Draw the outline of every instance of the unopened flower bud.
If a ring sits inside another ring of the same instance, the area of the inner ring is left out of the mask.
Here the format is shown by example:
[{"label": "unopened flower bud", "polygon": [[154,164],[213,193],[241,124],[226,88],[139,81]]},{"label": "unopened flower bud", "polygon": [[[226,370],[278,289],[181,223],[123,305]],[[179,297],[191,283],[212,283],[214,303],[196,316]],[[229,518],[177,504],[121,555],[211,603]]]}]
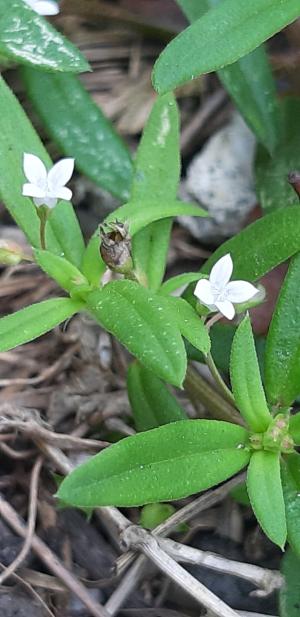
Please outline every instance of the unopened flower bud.
[{"label": "unopened flower bud", "polygon": [[288,176],[288,180],[291,185],[295,191],[298,196],[298,197],[300,201],[300,171],[291,171]]},{"label": "unopened flower bud", "polygon": [[22,250],[18,245],[10,241],[0,240],[0,265],[7,265],[11,266],[19,264],[22,260],[24,258]]},{"label": "unopened flower bud", "polygon": [[120,222],[116,221],[112,223],[107,223],[105,227],[100,227],[101,238],[100,253],[103,260],[112,271],[124,274],[131,274],[133,270],[133,263],[131,255],[131,238],[128,231],[128,226]]}]

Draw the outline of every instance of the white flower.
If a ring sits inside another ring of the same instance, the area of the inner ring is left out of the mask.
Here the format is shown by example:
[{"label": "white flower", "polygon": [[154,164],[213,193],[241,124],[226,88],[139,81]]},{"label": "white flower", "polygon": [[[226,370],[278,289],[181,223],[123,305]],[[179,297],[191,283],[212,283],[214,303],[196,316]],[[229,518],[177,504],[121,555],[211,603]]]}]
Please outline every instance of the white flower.
[{"label": "white flower", "polygon": [[250,283],[245,281],[230,281],[233,269],[233,263],[230,254],[226,254],[216,262],[212,269],[208,280],[204,279],[199,280],[196,286],[194,293],[197,298],[212,311],[218,311],[224,315],[227,319],[233,319],[235,312],[234,304],[246,302],[252,298],[259,290]]},{"label": "white flower", "polygon": [[33,10],[40,15],[46,16],[53,15],[57,15],[59,12],[59,8],[57,2],[54,0],[24,0],[25,3]]},{"label": "white flower", "polygon": [[50,208],[54,208],[59,199],[70,201],[72,197],[72,191],[64,185],[70,180],[73,173],[74,167],[74,159],[70,158],[63,159],[55,164],[48,173],[43,162],[36,156],[32,154],[24,153],[23,165],[24,173],[29,183],[23,184],[22,195],[32,197],[34,202],[37,207],[44,205]]}]

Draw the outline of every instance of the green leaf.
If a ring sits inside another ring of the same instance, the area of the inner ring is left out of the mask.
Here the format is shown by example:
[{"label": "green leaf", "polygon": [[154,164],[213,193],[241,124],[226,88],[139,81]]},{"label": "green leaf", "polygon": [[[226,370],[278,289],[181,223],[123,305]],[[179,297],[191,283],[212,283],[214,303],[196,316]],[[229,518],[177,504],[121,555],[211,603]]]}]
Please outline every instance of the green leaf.
[{"label": "green leaf", "polygon": [[92,285],[99,287],[101,279],[106,269],[106,265],[102,259],[100,252],[100,237],[98,228],[89,241],[84,253],[82,260],[81,269],[83,273],[87,278]]},{"label": "green leaf", "polygon": [[247,439],[247,433],[242,427],[224,422],[203,420],[187,420],[169,424],[122,440],[103,451],[78,468],[65,479],[58,492],[58,497],[75,506],[90,506],[111,505],[128,507],[161,501],[179,499],[208,488],[228,478],[245,466],[249,459],[249,453],[243,446]]},{"label": "green leaf", "polygon": [[176,322],[172,322],[164,310],[165,305],[161,301],[161,297],[131,281],[120,280],[106,284],[102,290],[92,292],[87,299],[88,308],[100,324],[119,339],[121,343],[149,369],[153,371],[156,375],[169,383],[181,387],[186,371],[186,354],[182,339]]},{"label": "green leaf", "polygon": [[177,323],[181,334],[196,348],[206,355],[210,350],[211,343],[210,338],[208,331],[197,312],[192,308],[190,304],[181,298],[171,297],[166,298],[162,298],[160,302],[164,302],[165,310],[166,314],[172,315],[172,317]]},{"label": "green leaf", "polygon": [[300,392],[300,268],[300,253],[298,253],[291,262],[283,284],[269,330],[266,347],[265,366],[265,383],[266,391],[269,402],[277,406],[290,406]]},{"label": "green leaf", "polygon": [[[261,46],[235,63],[218,71],[218,75],[225,88],[232,98],[240,111],[260,142],[272,153],[278,142],[281,129],[280,124],[279,107],[276,94],[275,83],[265,49]],[[202,1],[196,0],[176,0],[191,22],[195,21],[211,8],[220,4],[220,0],[206,0]]]},{"label": "green leaf", "polygon": [[[0,78],[0,131],[1,135],[0,146],[0,195],[11,215],[24,232],[31,244],[35,247],[40,247],[39,232],[39,219],[31,199],[22,196],[22,185],[26,181],[23,171],[23,155],[25,151],[39,156],[49,168],[51,161],[38,136],[17,100],[2,78]],[[46,245],[48,250],[63,256],[78,267],[80,266],[84,245],[79,225],[71,204],[62,200],[52,211],[46,227]]]},{"label": "green leaf", "polygon": [[300,131],[300,103],[299,99],[288,99],[282,103],[283,129],[283,135],[271,158],[262,146],[258,150],[256,162],[256,183],[259,202],[266,214],[277,209],[291,205],[296,205],[300,202],[296,193],[288,181],[288,173],[299,168],[300,154],[300,149],[298,136]]},{"label": "green leaf", "polygon": [[294,453],[287,456],[282,462],[281,468],[283,492],[285,504],[287,524],[288,540],[296,554],[300,557],[300,527],[299,523],[300,519],[300,456],[298,453]]},{"label": "green leaf", "polygon": [[190,22],[194,22],[201,17],[211,8],[212,8],[218,4],[219,0],[176,0],[177,4],[181,7],[182,11]]},{"label": "green leaf", "polygon": [[89,70],[89,65],[78,49],[55,29],[42,17],[28,7],[23,0],[10,0],[9,4],[6,0],[0,0],[0,54],[18,63],[33,65],[48,71],[54,71],[73,72],[77,73]]},{"label": "green leaf", "polygon": [[300,580],[299,576],[300,564],[300,559],[289,549],[283,557],[281,568],[281,571],[285,578],[285,583],[280,590],[280,617],[299,617],[300,595]]},{"label": "green leaf", "polygon": [[262,43],[297,18],[300,13],[298,0],[253,0],[249,2],[240,2],[240,0],[223,0],[218,6],[210,10],[169,43],[160,56],[154,67],[153,81],[155,89],[160,93],[164,93],[202,74],[212,72],[231,64],[255,49]]},{"label": "green leaf", "polygon": [[294,415],[290,417],[289,426],[289,431],[296,445],[300,445],[300,412],[299,412]]},{"label": "green leaf", "polygon": [[0,319],[0,352],[6,351],[33,340],[49,331],[70,317],[81,309],[84,303],[66,298],[54,298],[35,304],[31,305],[17,312]]},{"label": "green leaf", "polygon": [[174,507],[170,504],[155,503],[153,504],[149,504],[143,507],[141,513],[139,524],[143,527],[151,530],[153,529],[166,520],[176,511]]},{"label": "green leaf", "polygon": [[[140,143],[135,163],[135,173],[132,187],[131,200],[139,205],[138,210],[145,208],[144,203],[150,200],[159,202],[175,200],[180,176],[179,137],[179,115],[175,99],[171,93],[157,99],[151,112]],[[166,261],[172,224],[172,220],[163,220],[150,225],[136,236],[133,241],[133,258],[137,268],[146,275],[149,287],[158,290],[164,275]]]},{"label": "green leaf", "polygon": [[64,289],[69,292],[72,292],[75,288],[88,290],[88,282],[82,273],[75,266],[65,259],[53,254],[48,251],[35,249],[34,254],[35,259],[39,266]]},{"label": "green leaf", "polygon": [[238,503],[246,507],[251,506],[250,501],[248,495],[246,483],[244,483],[240,485],[233,488],[230,492],[230,496]]},{"label": "green leaf", "polygon": [[273,152],[279,141],[282,129],[279,105],[277,100],[275,84],[266,52],[263,45],[239,60],[238,62],[219,70],[218,75],[225,88],[233,100],[249,126],[252,130],[261,144],[263,144],[269,152]]},{"label": "green leaf", "polygon": [[50,137],[59,145],[60,149],[65,155],[74,157],[77,168],[94,182],[122,200],[128,200],[132,176],[132,162],[127,148],[104,115],[76,76],[71,74],[67,75],[45,73],[29,67],[23,67],[22,74],[28,95],[45,126]]},{"label": "green leaf", "polygon": [[138,362],[134,362],[129,367],[127,375],[127,384],[128,394],[133,414],[135,424],[137,431],[145,431],[172,422],[186,419],[186,413],[180,405],[174,395],[173,396],[164,383],[151,372]]},{"label": "green leaf", "polygon": [[175,276],[165,281],[161,286],[158,292],[163,295],[167,295],[167,296],[176,290],[182,288],[180,287],[185,286],[190,283],[198,281],[202,277],[198,272],[189,272],[191,273],[186,273]]},{"label": "green leaf", "polygon": [[253,281],[258,279],[281,263],[285,261],[300,250],[300,207],[292,206],[277,211],[265,216],[248,226],[235,236],[222,244],[207,261],[201,271],[205,274],[209,274],[213,265],[226,253],[230,253],[234,263],[233,279],[239,279]]},{"label": "green leaf", "polygon": [[230,363],[230,371],[231,381],[234,397],[241,414],[252,430],[256,432],[264,432],[268,427],[272,418],[268,408],[261,379],[252,330],[249,316],[246,316],[237,329],[233,340]]},{"label": "green leaf", "polygon": [[[104,223],[116,221],[124,222],[128,223],[130,235],[134,236],[144,228],[153,222],[163,219],[182,215],[187,216],[198,216],[203,217],[207,216],[207,212],[197,205],[193,203],[184,202],[179,200],[165,199],[159,201],[155,201],[147,199],[143,199],[142,203],[135,201],[131,201],[115,210],[106,217]],[[133,253],[135,246],[133,241]]]},{"label": "green leaf", "polygon": [[253,510],[258,521],[265,534],[269,537],[269,539],[283,549],[285,544],[287,535],[285,509],[280,473],[280,454],[261,450],[253,453],[248,467],[247,486],[248,493]]}]

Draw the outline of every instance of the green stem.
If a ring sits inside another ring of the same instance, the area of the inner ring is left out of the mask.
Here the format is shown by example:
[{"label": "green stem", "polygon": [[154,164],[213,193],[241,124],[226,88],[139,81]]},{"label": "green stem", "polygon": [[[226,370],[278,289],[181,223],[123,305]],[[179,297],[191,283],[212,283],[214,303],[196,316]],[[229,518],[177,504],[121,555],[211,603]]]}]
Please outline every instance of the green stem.
[{"label": "green stem", "polygon": [[41,249],[46,250],[46,236],[45,238],[46,225],[48,217],[48,210],[49,209],[44,206],[40,206],[42,207],[37,208],[37,213],[40,220],[40,245]]},{"label": "green stem", "polygon": [[235,406],[235,401],[231,391],[230,390],[227,386],[219,372],[210,353],[209,352],[206,356],[206,362],[211,372],[211,373],[215,380],[221,393],[222,393],[224,397],[231,405]]},{"label": "green stem", "polygon": [[186,376],[184,384],[185,389],[192,400],[198,401],[204,405],[207,410],[214,419],[226,421],[244,426],[244,423],[242,418],[235,408],[231,405],[217,392],[213,388],[209,383],[205,381],[199,373],[190,365],[187,370]]}]

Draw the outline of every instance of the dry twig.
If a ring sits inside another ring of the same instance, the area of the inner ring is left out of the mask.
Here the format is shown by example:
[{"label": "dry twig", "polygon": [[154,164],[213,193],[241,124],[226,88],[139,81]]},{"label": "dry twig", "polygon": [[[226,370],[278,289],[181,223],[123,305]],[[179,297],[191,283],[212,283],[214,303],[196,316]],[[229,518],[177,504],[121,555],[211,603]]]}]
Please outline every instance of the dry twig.
[{"label": "dry twig", "polygon": [[34,465],[31,476],[29,499],[29,505],[28,526],[26,532],[24,544],[19,554],[16,558],[6,569],[0,576],[0,585],[15,572],[25,559],[31,547],[36,522],[38,487],[40,473],[43,461],[43,457],[39,456]]},{"label": "dry twig", "polygon": [[[48,546],[33,533],[31,545],[33,549],[38,556],[46,565],[65,585],[69,590],[77,596],[90,612],[93,617],[110,617],[105,608],[100,604],[95,602],[85,588],[64,566],[54,553],[50,550]],[[12,506],[0,495],[0,514],[3,518],[14,531],[22,537],[26,538],[27,532],[26,527]]]},{"label": "dry twig", "polygon": [[175,582],[187,593],[217,617],[238,617],[237,612],[233,610],[183,568],[173,559],[161,549],[157,540],[153,535],[141,528],[133,525],[125,530],[122,535],[122,539],[126,547],[139,548],[160,570]]},{"label": "dry twig", "polygon": [[260,589],[255,591],[255,595],[264,596],[271,594],[274,590],[279,589],[283,583],[283,576],[278,572],[263,568],[252,564],[231,560],[216,554],[198,549],[167,539],[158,538],[158,543],[163,550],[176,561],[192,564],[197,564],[214,570],[218,572],[233,575],[247,580]]}]

